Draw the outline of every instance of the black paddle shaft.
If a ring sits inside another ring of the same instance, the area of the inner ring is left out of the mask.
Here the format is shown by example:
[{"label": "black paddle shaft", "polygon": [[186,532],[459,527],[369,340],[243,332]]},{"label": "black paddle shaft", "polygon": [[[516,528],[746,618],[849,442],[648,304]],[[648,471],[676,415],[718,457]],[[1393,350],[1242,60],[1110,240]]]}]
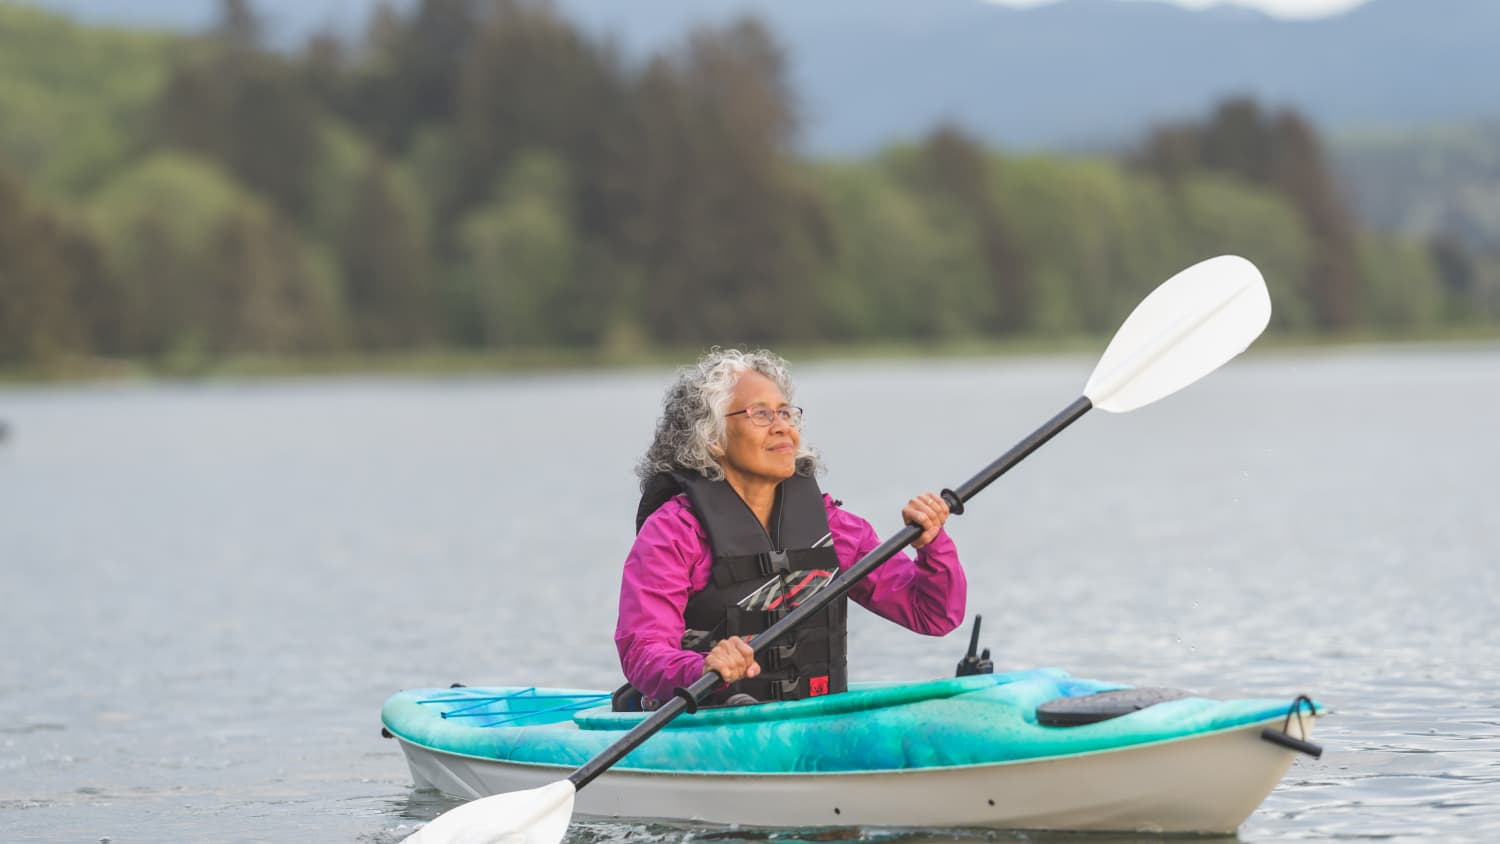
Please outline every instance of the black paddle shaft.
[{"label": "black paddle shaft", "polygon": [[[759,654],[801,623],[847,593],[852,586],[922,535],[921,527],[908,524],[787,615],[756,636],[750,643],[754,652]],[[567,778],[577,789],[581,789],[685,711],[696,708],[697,701],[723,683],[718,672],[710,671],[652,712],[622,738],[576,770]],[[962,514],[965,503],[1093,407],[1092,402],[1085,396],[1079,398],[1034,432],[956,489],[944,489],[942,494],[954,514]]]}]

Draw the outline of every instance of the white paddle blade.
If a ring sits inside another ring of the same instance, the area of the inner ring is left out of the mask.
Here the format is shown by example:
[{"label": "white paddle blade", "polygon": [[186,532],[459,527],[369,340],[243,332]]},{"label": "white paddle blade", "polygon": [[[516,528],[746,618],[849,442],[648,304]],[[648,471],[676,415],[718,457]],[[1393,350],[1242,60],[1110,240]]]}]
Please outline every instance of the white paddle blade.
[{"label": "white paddle blade", "polygon": [[1111,341],[1083,391],[1094,407],[1117,413],[1133,410],[1169,395],[1207,375],[1246,349],[1266,329],[1271,313],[1270,299],[1261,273],[1248,259],[1228,255],[1212,258],[1189,267],[1161,284],[1136,307]]},{"label": "white paddle blade", "polygon": [[565,779],[539,788],[484,797],[458,806],[442,814],[403,840],[403,844],[559,844],[565,836],[571,820],[576,790],[572,782]]}]

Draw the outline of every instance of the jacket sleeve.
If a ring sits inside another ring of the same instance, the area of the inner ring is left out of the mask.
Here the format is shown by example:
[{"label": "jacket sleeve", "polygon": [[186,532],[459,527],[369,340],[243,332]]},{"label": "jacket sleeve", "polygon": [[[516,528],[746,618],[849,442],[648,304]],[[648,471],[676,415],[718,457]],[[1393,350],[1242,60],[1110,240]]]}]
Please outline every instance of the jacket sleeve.
[{"label": "jacket sleeve", "polygon": [[[887,619],[919,633],[937,636],[951,632],[962,624],[966,610],[967,582],[953,542],[944,529],[926,546],[916,552],[915,560],[905,549],[874,570],[865,579],[851,587],[848,594],[856,603]],[[867,520],[843,510],[825,495],[830,527],[842,569],[848,569],[882,542]]]},{"label": "jacket sleeve", "polygon": [[633,686],[646,695],[659,699],[670,698],[674,689],[688,686],[703,675],[704,655],[680,648],[685,626],[683,615],[692,589],[691,573],[707,554],[706,542],[699,534],[697,525],[683,507],[666,504],[646,521],[628,555],[623,570],[615,641],[624,675]]}]

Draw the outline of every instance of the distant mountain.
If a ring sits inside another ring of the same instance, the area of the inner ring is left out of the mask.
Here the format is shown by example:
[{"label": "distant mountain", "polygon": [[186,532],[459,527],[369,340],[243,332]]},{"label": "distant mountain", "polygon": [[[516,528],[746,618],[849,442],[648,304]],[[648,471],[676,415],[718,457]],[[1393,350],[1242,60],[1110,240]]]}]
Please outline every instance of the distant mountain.
[{"label": "distant mountain", "polygon": [[1357,214],[1374,228],[1425,236],[1442,233],[1477,253],[1500,257],[1500,122],[1489,125],[1444,126],[1410,130],[1358,133],[1337,139],[1333,145],[1334,160]]},{"label": "distant mountain", "polygon": [[[969,0],[558,0],[558,6],[588,31],[610,34],[635,55],[671,44],[693,23],[721,22],[745,12],[767,19],[789,52],[805,116],[805,147],[815,154],[860,154],[899,138],[915,137],[942,119],[957,122],[994,143],[1012,147],[1088,148],[1134,140],[1150,122],[1201,116],[1220,97],[1244,92],[1271,106],[1294,105],[1326,130],[1403,126],[1500,118],[1494,80],[1500,79],[1500,3],[1495,0],[1374,0],[1343,15],[1307,21],[1286,21],[1231,6],[1194,11],[1152,0],[1068,0],[1024,10]],[[279,43],[294,44],[320,27],[356,31],[376,0],[256,0]],[[97,0],[41,0],[41,4],[93,19],[197,29],[207,24],[216,5],[208,0],[139,0],[125,5]]]}]

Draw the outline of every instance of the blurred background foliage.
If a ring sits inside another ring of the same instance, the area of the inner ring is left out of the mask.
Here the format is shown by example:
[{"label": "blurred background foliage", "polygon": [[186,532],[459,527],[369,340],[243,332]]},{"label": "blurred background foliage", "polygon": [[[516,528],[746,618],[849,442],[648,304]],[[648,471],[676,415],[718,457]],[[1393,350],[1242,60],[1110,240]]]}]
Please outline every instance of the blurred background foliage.
[{"label": "blurred background foliage", "polygon": [[[1241,253],[1259,264],[1273,290],[1275,330],[1292,336],[1420,336],[1500,330],[1500,212],[1489,193],[1465,191],[1474,173],[1500,171],[1500,140],[1476,130],[1443,135],[1441,146],[1393,135],[1358,138],[1339,174],[1313,125],[1295,112],[1230,97],[1194,121],[1155,127],[1130,148],[1111,155],[1006,154],[949,124],[865,158],[807,158],[796,151],[800,119],[784,53],[771,31],[753,19],[697,29],[645,61],[626,60],[611,42],[585,34],[545,3],[516,0],[420,0],[404,12],[382,7],[359,38],[318,36],[297,50],[267,48],[251,0],[224,0],[215,29],[195,37],[87,26],[19,4],[0,5],[0,369],[41,374],[91,371],[122,360],[160,371],[197,372],[246,358],[309,360],[441,351],[498,355],[549,351],[603,361],[704,344],[932,344],[1108,333],[1146,291],[1181,268],[1214,254]],[[1351,172],[1381,173],[1390,189],[1358,218],[1338,183]],[[1433,225],[1434,236],[1398,235],[1414,215]]]}]

